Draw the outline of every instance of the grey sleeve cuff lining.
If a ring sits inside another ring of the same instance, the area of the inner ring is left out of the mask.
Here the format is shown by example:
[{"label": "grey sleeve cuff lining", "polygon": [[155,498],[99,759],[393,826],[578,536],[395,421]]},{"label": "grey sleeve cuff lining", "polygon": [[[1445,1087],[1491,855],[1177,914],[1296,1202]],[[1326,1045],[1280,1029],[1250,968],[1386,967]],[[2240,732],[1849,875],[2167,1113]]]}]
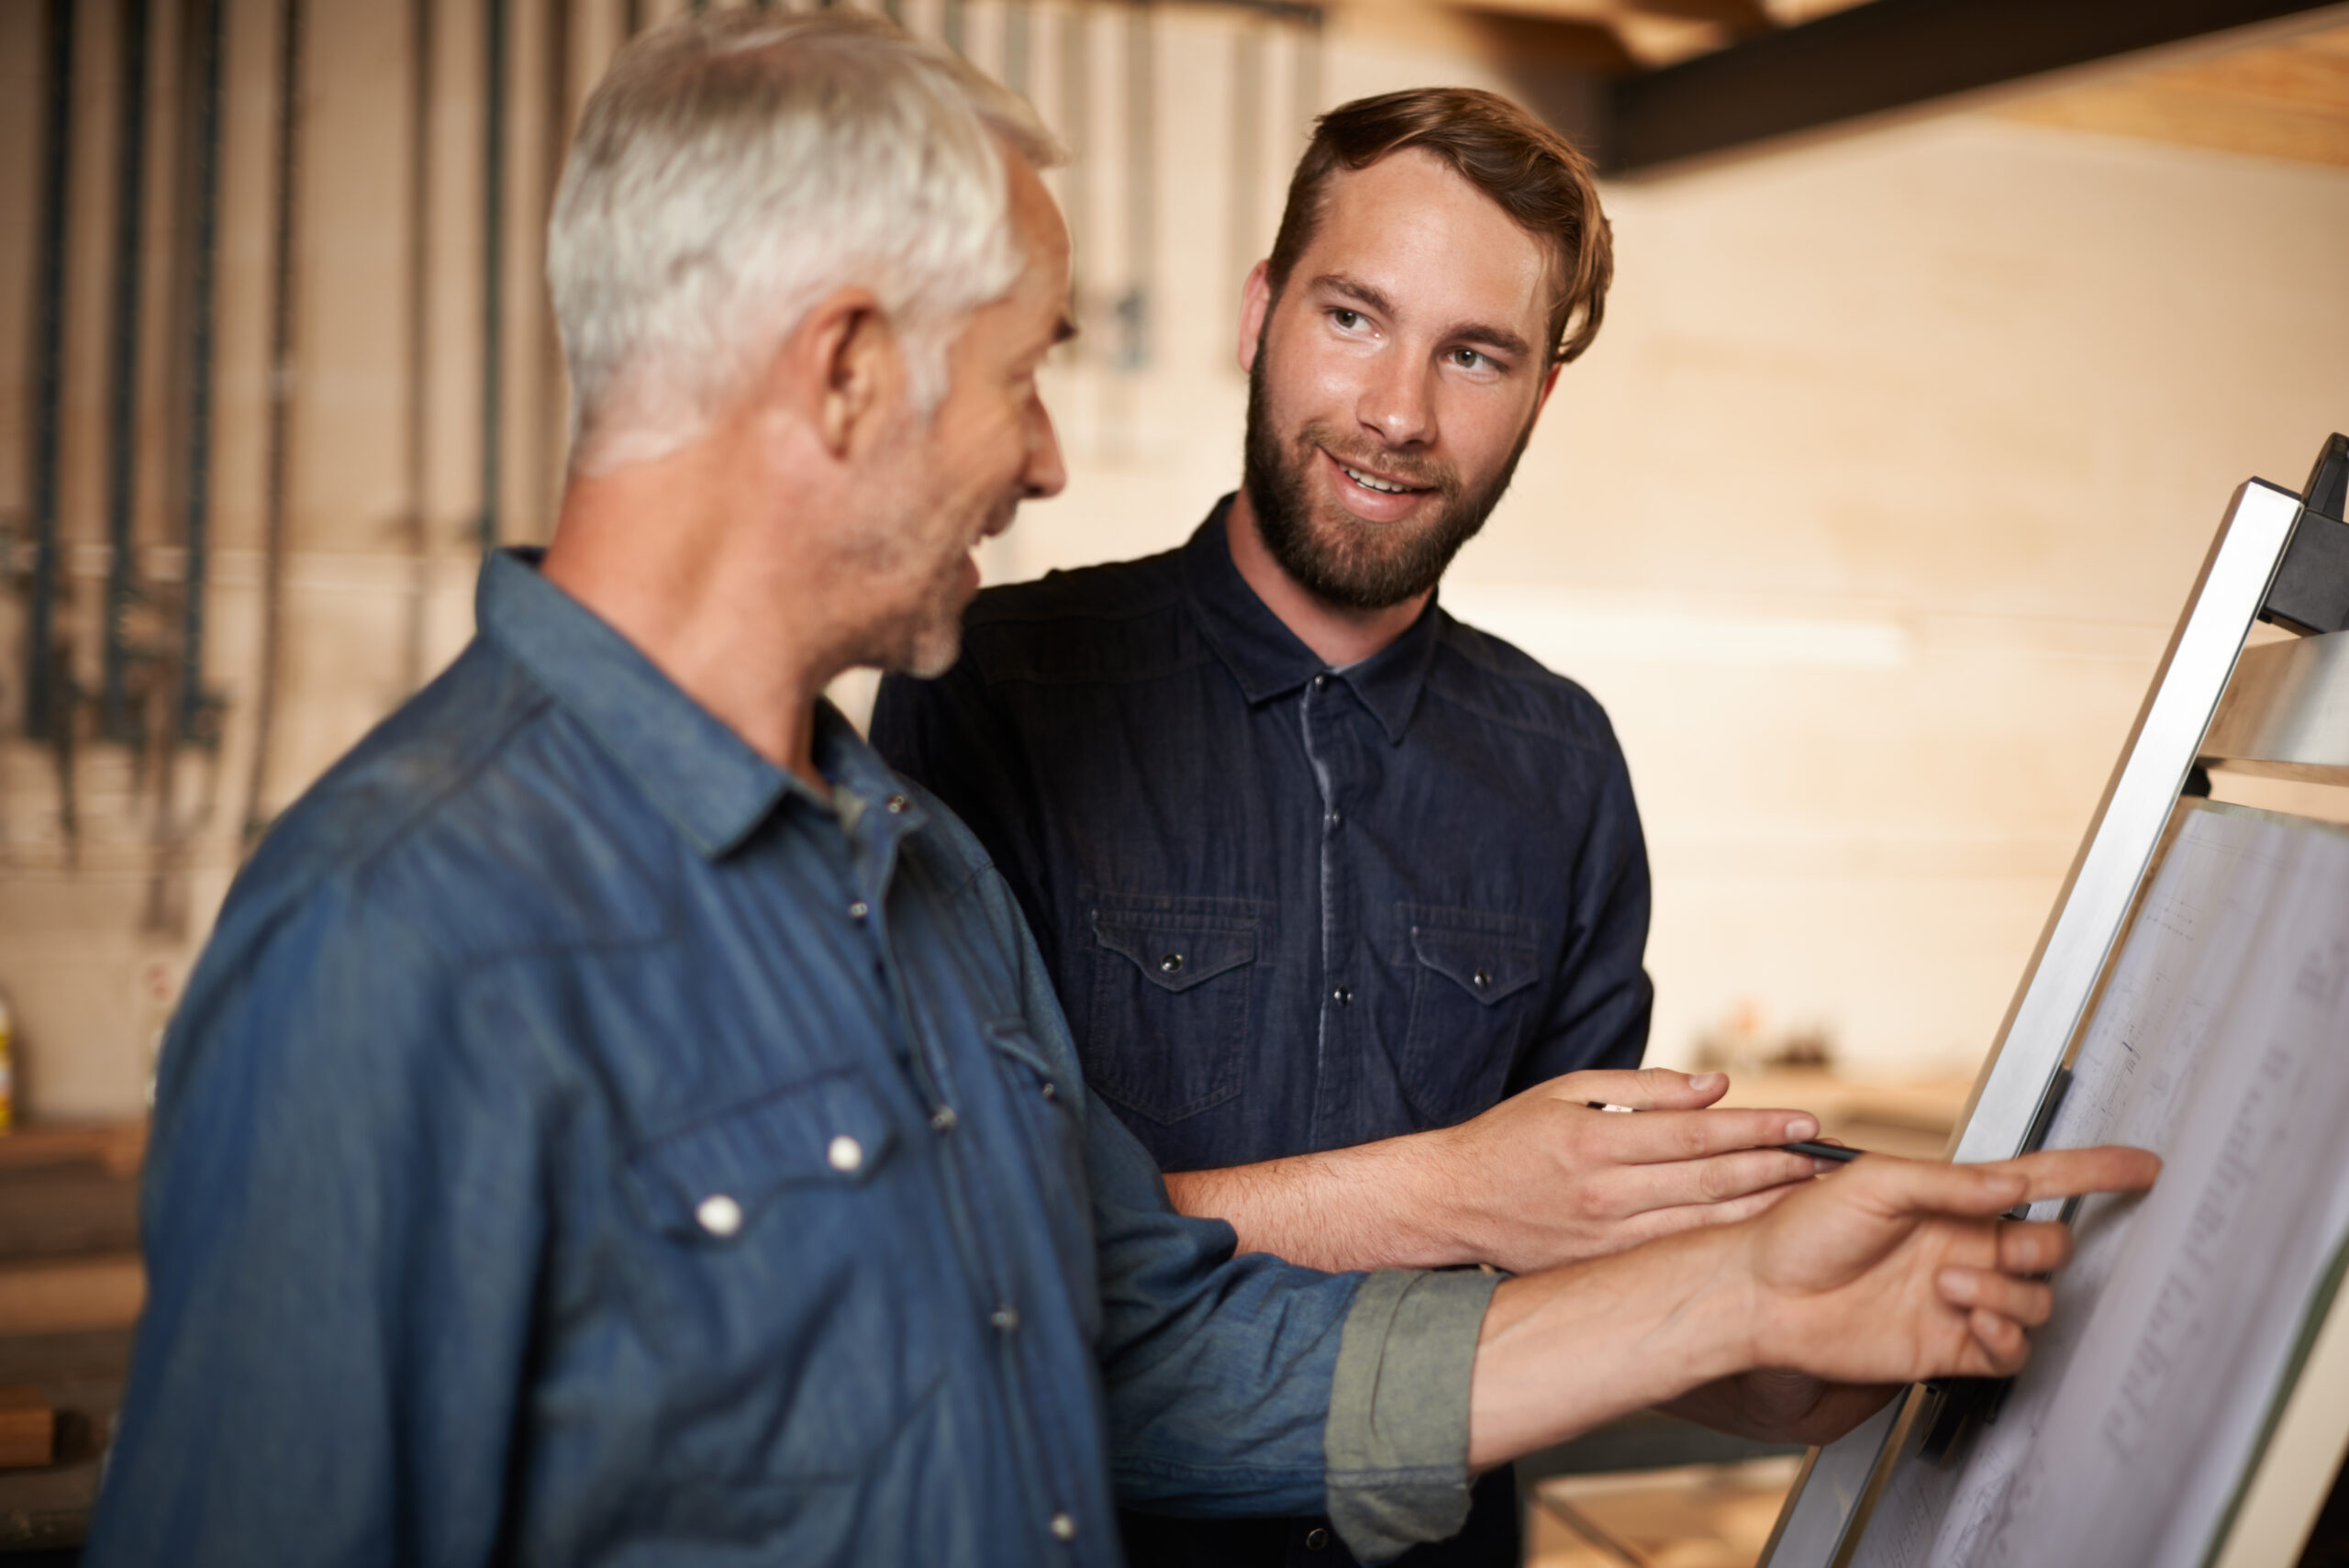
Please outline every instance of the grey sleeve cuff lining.
[{"label": "grey sleeve cuff lining", "polygon": [[1364,1563],[1384,1562],[1419,1542],[1446,1539],[1463,1528],[1470,1501],[1467,1459],[1470,1385],[1480,1327],[1500,1275],[1471,1270],[1440,1273],[1378,1271],[1364,1279],[1343,1325],[1325,1432],[1327,1507],[1333,1525],[1351,1551]]}]

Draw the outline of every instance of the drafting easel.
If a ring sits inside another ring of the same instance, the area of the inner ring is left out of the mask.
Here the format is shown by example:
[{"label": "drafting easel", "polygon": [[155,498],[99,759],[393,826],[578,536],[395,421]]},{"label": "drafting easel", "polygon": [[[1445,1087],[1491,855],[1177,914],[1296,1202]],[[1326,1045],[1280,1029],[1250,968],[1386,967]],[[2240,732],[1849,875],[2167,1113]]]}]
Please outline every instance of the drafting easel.
[{"label": "drafting easel", "polygon": [[[1958,1162],[1995,1161],[2029,1151],[2043,1135],[2073,1049],[2167,836],[2182,795],[2209,793],[2208,769],[2227,769],[2349,786],[2349,437],[2332,435],[2299,495],[2254,478],[2237,490],[1977,1084],[1951,1151]],[[1915,1461],[1941,1414],[1942,1396],[1919,1387],[1806,1462],[1762,1559],[1764,1568],[1831,1568],[1855,1550],[1876,1498],[1896,1466]],[[2266,1448],[2214,1562],[2279,1561],[2263,1543],[2291,1534],[2279,1560],[2292,1562],[2349,1445],[2349,1410],[2313,1409],[2320,1400],[2293,1400]],[[2349,1357],[2349,1305],[2337,1304],[2303,1373],[2303,1383]],[[2297,640],[2246,646],[2254,623],[2263,619],[2297,634]]]}]

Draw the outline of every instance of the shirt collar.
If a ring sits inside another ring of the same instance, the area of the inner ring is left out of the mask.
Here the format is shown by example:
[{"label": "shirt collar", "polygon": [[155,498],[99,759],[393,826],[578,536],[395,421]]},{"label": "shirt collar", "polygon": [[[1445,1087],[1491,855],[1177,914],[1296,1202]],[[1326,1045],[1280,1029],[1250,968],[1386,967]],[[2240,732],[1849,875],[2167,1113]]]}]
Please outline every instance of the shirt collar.
[{"label": "shirt collar", "polygon": [[[744,841],[783,799],[795,795],[829,813],[837,804],[765,758],[674,684],[619,632],[539,573],[540,550],[517,549],[498,551],[486,562],[477,587],[476,617],[481,633],[511,655],[632,776],[655,806],[706,859],[719,859]],[[897,786],[830,703],[818,701],[813,751],[818,769],[862,806],[881,803]]]},{"label": "shirt collar", "polygon": [[1235,495],[1227,495],[1219,502],[1183,550],[1186,587],[1202,633],[1253,706],[1294,691],[1316,674],[1328,673],[1347,683],[1379,721],[1392,744],[1400,744],[1414,714],[1437,648],[1440,614],[1434,595],[1411,626],[1380,652],[1342,670],[1332,670],[1267,607],[1241,573],[1230,555],[1226,530]]}]

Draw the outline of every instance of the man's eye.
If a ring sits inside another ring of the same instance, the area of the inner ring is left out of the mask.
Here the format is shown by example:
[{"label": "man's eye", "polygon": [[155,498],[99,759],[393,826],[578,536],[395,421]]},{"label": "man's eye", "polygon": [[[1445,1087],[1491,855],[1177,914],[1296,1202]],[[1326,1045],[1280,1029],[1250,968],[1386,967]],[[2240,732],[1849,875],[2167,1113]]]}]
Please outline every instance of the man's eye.
[{"label": "man's eye", "polygon": [[1336,326],[1343,329],[1350,330],[1360,324],[1361,318],[1360,313],[1347,308],[1341,307],[1331,311],[1330,317]]},{"label": "man's eye", "polygon": [[1481,352],[1469,348],[1460,348],[1452,351],[1454,361],[1461,368],[1473,370],[1490,362]]}]

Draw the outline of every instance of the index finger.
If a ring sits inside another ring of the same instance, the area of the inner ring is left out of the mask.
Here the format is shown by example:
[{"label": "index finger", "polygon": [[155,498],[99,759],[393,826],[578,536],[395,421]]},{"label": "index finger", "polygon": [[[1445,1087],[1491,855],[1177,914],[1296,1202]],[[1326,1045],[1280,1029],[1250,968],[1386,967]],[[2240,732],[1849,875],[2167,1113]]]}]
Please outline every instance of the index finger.
[{"label": "index finger", "polygon": [[1634,1116],[1602,1118],[1599,1130],[1608,1155],[1624,1164],[1652,1164],[1699,1160],[1750,1150],[1769,1150],[1814,1137],[1820,1127],[1813,1114],[1793,1110],[1714,1109],[1646,1112]]},{"label": "index finger", "polygon": [[2163,1165],[2159,1157],[2143,1149],[2109,1145],[2075,1150],[2043,1151],[1983,1167],[2020,1173],[2030,1182],[2023,1202],[2099,1193],[2144,1191],[2154,1184]]}]

